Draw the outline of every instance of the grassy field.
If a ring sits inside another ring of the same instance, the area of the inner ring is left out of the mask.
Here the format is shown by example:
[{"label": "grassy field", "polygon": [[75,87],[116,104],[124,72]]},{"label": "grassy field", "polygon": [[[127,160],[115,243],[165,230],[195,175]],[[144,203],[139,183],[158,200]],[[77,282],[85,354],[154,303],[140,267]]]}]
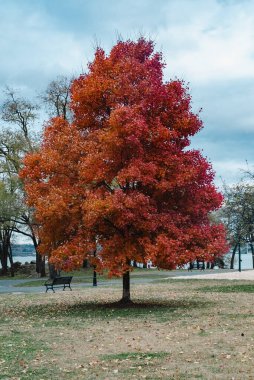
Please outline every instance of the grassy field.
[{"label": "grassy field", "polygon": [[254,327],[253,298],[254,284],[248,281],[184,280],[158,280],[154,283],[132,286],[132,298],[135,304],[131,308],[120,307],[117,302],[121,296],[121,285],[112,286],[76,288],[72,291],[41,294],[23,294],[1,295],[0,317],[0,379],[8,380],[89,379],[109,380],[114,379],[224,379],[254,379],[253,361],[254,355]]}]

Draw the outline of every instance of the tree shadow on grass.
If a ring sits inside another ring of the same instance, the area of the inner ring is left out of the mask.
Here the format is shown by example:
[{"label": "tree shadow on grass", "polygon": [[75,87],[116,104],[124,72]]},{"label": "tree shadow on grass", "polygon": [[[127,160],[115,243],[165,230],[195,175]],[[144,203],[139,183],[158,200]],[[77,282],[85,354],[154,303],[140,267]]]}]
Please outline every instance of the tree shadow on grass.
[{"label": "tree shadow on grass", "polygon": [[200,300],[186,299],[178,299],[160,300],[156,300],[149,299],[151,300],[141,300],[131,301],[126,303],[121,300],[115,302],[94,304],[95,305],[100,307],[109,308],[113,308],[117,310],[128,309],[145,309],[143,310],[154,308],[165,309],[183,309],[197,307],[201,307],[208,304],[210,302]]},{"label": "tree shadow on grass", "polygon": [[178,318],[181,316],[191,316],[191,311],[197,309],[199,310],[206,309],[214,303],[206,300],[185,299],[175,300],[170,299],[166,301],[148,300],[137,300],[129,304],[124,304],[120,302],[90,302],[80,301],[73,304],[69,304],[63,303],[55,305],[49,303],[43,306],[37,305],[30,305],[25,310],[27,316],[40,318],[47,317],[47,319],[53,318],[56,322],[58,318],[68,318],[95,319],[109,320],[119,318],[153,318],[159,321],[163,321]]}]

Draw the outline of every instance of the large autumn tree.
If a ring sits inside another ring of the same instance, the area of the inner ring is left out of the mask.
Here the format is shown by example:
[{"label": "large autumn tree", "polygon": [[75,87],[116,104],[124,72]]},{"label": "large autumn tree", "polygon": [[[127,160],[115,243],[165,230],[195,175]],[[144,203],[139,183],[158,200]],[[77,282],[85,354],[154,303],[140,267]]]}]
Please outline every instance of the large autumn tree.
[{"label": "large autumn tree", "polygon": [[[199,151],[188,149],[190,138],[202,128],[202,121],[191,111],[191,97],[183,82],[178,80],[163,82],[163,63],[161,54],[154,51],[154,43],[141,38],[137,41],[118,42],[107,56],[101,48],[96,50],[94,61],[89,64],[87,73],[74,80],[71,90],[71,107],[73,114],[71,123],[60,117],[51,119],[45,127],[43,142],[40,151],[27,156],[21,175],[25,182],[28,203],[36,209],[36,217],[40,226],[41,253],[49,255],[51,262],[57,267],[67,269],[79,268],[85,258],[89,258],[98,270],[108,269],[110,275],[123,275],[123,300],[130,300],[129,275],[131,261],[144,262],[149,259],[159,268],[173,269],[195,259],[212,261],[214,257],[227,251],[223,226],[210,223],[209,213],[220,207],[223,198],[213,184],[214,174],[210,165]],[[95,246],[102,248],[94,258]]]}]

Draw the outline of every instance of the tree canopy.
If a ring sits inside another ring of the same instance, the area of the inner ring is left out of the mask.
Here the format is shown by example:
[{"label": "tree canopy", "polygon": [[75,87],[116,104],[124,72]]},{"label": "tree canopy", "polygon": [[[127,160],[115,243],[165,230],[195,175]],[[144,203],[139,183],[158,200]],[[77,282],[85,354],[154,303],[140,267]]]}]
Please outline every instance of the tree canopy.
[{"label": "tree canopy", "polygon": [[[36,209],[36,218],[40,225],[41,252],[50,256],[50,261],[59,268],[70,269],[79,267],[85,258],[90,258],[99,270],[107,268],[112,275],[120,275],[129,271],[131,259],[142,263],[149,259],[160,268],[173,269],[195,259],[210,260],[226,251],[224,226],[210,222],[209,213],[219,208],[223,198],[213,184],[214,174],[210,164],[198,150],[189,149],[190,138],[202,128],[201,119],[191,110],[191,99],[188,89],[181,80],[163,81],[163,63],[161,53],[154,52],[154,43],[141,38],[137,41],[119,41],[108,55],[99,47],[96,51],[94,59],[89,65],[87,73],[74,80],[71,89],[71,108],[73,115],[71,122],[61,117],[51,119],[45,127],[42,145],[38,152],[27,155],[21,175],[25,183],[28,203]],[[92,254],[98,243],[102,248],[96,258]]]}]

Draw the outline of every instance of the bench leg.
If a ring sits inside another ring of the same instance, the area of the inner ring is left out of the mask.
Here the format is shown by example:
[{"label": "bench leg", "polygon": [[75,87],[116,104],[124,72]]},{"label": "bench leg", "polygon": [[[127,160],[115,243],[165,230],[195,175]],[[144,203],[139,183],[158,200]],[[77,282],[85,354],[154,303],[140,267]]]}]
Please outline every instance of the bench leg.
[{"label": "bench leg", "polygon": [[64,291],[66,287],[69,287],[72,292],[72,290],[70,284],[68,285],[64,285],[63,290]]},{"label": "bench leg", "polygon": [[47,285],[46,292],[47,293],[50,288],[55,294],[54,288],[53,290],[53,287],[48,287]]}]

